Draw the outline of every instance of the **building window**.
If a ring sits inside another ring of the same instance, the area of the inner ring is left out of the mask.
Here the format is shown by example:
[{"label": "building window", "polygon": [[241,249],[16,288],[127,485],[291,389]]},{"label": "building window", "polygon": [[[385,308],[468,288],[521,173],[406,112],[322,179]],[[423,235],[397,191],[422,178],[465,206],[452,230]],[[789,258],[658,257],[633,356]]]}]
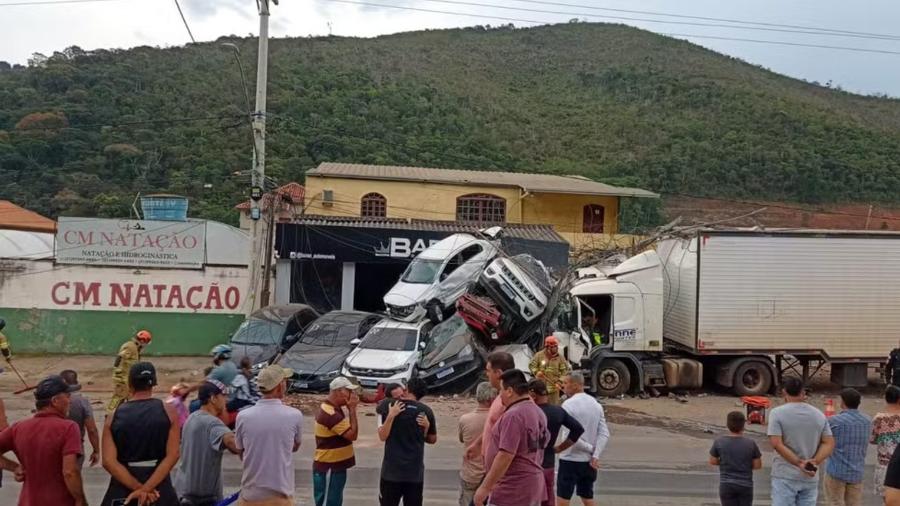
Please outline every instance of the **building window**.
[{"label": "building window", "polygon": [[363,217],[386,217],[386,199],[383,195],[376,193],[368,193],[361,198],[361,208],[360,215]]},{"label": "building window", "polygon": [[583,233],[604,233],[604,207],[598,204],[590,204],[583,207]]},{"label": "building window", "polygon": [[457,197],[456,217],[459,222],[475,224],[501,224],[506,222],[506,206],[505,199],[494,195],[486,194],[471,194]]}]

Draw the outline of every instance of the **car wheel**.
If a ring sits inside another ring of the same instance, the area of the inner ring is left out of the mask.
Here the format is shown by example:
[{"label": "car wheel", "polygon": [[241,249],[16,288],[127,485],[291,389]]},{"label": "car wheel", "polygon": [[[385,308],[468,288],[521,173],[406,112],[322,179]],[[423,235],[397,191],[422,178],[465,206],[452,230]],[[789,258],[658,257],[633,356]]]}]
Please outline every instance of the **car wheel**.
[{"label": "car wheel", "polygon": [[444,319],[445,310],[443,306],[440,302],[435,300],[430,302],[426,305],[426,312],[429,319],[434,325],[441,323]]}]

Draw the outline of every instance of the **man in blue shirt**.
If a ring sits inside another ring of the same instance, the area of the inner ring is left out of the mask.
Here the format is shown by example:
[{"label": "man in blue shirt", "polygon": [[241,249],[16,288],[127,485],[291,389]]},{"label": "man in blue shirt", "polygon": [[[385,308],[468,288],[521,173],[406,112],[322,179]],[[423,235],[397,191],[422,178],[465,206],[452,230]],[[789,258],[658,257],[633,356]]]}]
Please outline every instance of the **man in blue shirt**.
[{"label": "man in blue shirt", "polygon": [[835,448],[828,461],[824,481],[824,488],[827,504],[845,506],[862,506],[862,486],[866,454],[871,427],[871,420],[859,411],[861,396],[855,389],[847,388],[840,393],[842,412],[830,418],[829,422],[835,441]]}]

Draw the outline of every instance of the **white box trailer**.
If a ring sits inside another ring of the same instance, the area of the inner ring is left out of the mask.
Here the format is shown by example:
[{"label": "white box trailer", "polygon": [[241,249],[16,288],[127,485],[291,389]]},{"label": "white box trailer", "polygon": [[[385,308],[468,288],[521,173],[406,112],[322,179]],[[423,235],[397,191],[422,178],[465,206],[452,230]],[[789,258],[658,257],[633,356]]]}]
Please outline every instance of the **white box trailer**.
[{"label": "white box trailer", "polygon": [[769,393],[784,370],[794,369],[807,379],[827,363],[831,364],[831,380],[843,386],[865,386],[870,364],[881,365],[900,340],[900,233],[804,230],[699,230],[684,238],[662,240],[656,249],[631,258],[613,268],[586,269],[570,291],[576,330],[568,336],[568,358],[590,369],[594,389],[609,396],[648,386],[692,388],[702,385],[704,368],[712,369],[717,383],[742,395]]},{"label": "white box trailer", "polygon": [[689,240],[665,240],[657,249],[663,266],[664,294],[663,335],[669,340],[698,353],[725,353],[766,350],[775,353],[822,357],[830,361],[884,359],[900,340],[900,234],[817,231],[703,231]]}]

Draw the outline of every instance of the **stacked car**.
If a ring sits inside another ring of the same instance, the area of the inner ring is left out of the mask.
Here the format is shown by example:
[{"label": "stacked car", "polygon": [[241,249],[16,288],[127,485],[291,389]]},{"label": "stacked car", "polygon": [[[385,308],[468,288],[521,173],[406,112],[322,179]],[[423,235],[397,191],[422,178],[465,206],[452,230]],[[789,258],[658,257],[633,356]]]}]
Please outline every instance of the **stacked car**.
[{"label": "stacked car", "polygon": [[[403,383],[415,375],[423,378],[431,389],[469,388],[482,373],[486,354],[502,345],[525,357],[539,341],[540,315],[546,311],[552,285],[550,274],[541,262],[526,254],[505,256],[492,240],[467,234],[455,234],[431,245],[414,258],[395,285],[384,297],[386,316],[353,311],[335,311],[319,316],[306,306],[291,305],[288,309],[274,306],[255,312],[234,335],[232,343],[250,351],[250,342],[265,346],[253,354],[254,363],[263,360],[258,366],[277,361],[295,371],[290,390],[325,391],[330,380],[339,375],[353,377],[368,389],[391,383]],[[234,354],[239,359],[242,355],[239,349]]]}]

